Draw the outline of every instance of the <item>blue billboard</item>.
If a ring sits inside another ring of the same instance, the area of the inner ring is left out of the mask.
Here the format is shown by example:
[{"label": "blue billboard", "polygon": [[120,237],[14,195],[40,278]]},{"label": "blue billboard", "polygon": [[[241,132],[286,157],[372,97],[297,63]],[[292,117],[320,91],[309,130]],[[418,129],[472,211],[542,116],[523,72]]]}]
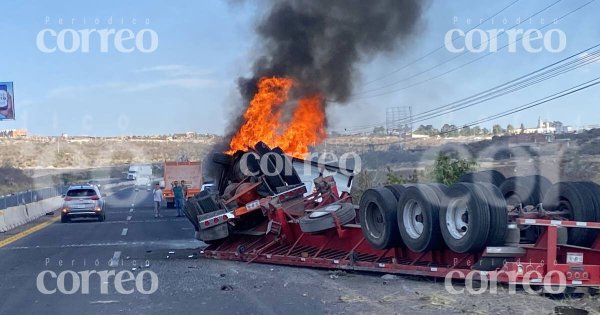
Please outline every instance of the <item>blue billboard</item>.
[{"label": "blue billboard", "polygon": [[0,82],[0,120],[15,120],[14,99],[13,82]]}]

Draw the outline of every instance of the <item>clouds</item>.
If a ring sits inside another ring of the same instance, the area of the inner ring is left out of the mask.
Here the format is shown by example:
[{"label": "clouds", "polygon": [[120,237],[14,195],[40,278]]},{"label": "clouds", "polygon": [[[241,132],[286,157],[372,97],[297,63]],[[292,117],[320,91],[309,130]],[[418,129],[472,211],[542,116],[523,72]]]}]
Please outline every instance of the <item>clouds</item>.
[{"label": "clouds", "polygon": [[126,93],[141,92],[159,88],[198,89],[216,87],[220,85],[219,81],[212,78],[210,71],[200,70],[188,66],[172,64],[174,65],[157,65],[145,67],[131,71],[133,75],[131,80],[124,80],[108,82],[94,83],[83,85],[60,86],[49,90],[48,96],[52,98],[69,97],[109,89],[112,93],[117,92]]}]

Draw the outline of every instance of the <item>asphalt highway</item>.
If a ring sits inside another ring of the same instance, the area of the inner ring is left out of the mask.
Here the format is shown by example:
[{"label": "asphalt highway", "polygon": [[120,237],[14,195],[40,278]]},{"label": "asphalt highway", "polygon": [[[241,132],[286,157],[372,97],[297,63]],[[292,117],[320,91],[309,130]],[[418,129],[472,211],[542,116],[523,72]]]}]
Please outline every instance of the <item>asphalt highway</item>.
[{"label": "asphalt highway", "polygon": [[[154,218],[150,191],[127,188],[114,193],[107,198],[106,222],[98,222],[94,219],[83,219],[61,224],[57,216],[41,219],[52,224],[0,248],[0,314],[166,314],[187,314],[191,313],[206,314],[224,313],[231,314],[287,314],[324,313],[325,309],[318,292],[324,289],[313,285],[328,276],[325,271],[318,273],[314,271],[282,267],[211,260],[198,257],[199,250],[207,245],[194,239],[193,226],[184,218],[177,218],[174,209],[162,209],[163,218]],[[101,278],[101,272],[107,274],[114,270],[114,275]],[[117,281],[115,276],[122,271],[121,281]],[[140,289],[136,280],[142,275]],[[334,301],[339,296],[333,291]]]},{"label": "asphalt highway", "polygon": [[[544,313],[552,313],[554,306],[567,303],[521,293],[514,295],[504,293],[477,295],[449,295],[445,289],[443,280],[409,277],[394,277],[383,280],[379,274],[362,274],[207,259],[197,256],[205,244],[195,240],[193,226],[184,218],[176,218],[174,209],[163,209],[163,218],[154,218],[150,192],[128,188],[114,192],[107,199],[106,221],[85,220],[69,223],[60,223],[57,215],[45,217],[9,235],[0,235],[0,314],[379,314]],[[578,305],[581,300],[573,300],[573,304]],[[585,300],[595,306],[596,301]]]}]

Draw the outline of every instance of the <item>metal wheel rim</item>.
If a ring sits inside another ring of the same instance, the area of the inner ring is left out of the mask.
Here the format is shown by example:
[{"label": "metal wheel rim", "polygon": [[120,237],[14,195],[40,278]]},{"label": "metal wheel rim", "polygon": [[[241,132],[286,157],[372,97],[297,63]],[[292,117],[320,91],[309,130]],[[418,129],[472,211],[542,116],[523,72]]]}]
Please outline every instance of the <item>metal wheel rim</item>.
[{"label": "metal wheel rim", "polygon": [[468,233],[469,227],[469,212],[466,200],[462,198],[458,198],[460,199],[455,199],[450,202],[447,208],[446,215],[446,223],[447,229],[450,235],[455,239],[461,239]]},{"label": "metal wheel rim", "polygon": [[403,211],[403,219],[405,230],[409,236],[413,239],[418,239],[422,234],[424,229],[423,218],[423,211],[420,204],[416,200],[412,199],[405,204]]},{"label": "metal wheel rim", "polygon": [[368,232],[372,237],[377,239],[381,237],[383,233],[385,225],[383,219],[383,214],[380,208],[375,203],[371,203],[367,206],[366,213],[366,220],[365,224]]}]

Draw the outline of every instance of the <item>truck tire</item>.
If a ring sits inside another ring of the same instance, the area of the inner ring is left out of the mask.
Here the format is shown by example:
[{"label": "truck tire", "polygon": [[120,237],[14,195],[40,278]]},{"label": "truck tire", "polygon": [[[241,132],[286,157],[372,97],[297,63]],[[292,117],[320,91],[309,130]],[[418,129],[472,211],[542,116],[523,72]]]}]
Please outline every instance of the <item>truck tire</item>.
[{"label": "truck tire", "polygon": [[[277,154],[270,149],[264,142],[260,142],[256,144],[255,148],[261,156],[260,163],[260,168],[261,172],[265,175],[265,179],[270,189],[274,192],[276,192],[278,187],[286,186],[285,182],[281,174],[284,170],[284,165],[279,165],[283,169],[277,173],[277,158],[272,154]],[[263,169],[266,165],[266,170]],[[266,161],[262,161],[266,158]]]},{"label": "truck tire", "polygon": [[539,196],[540,204],[543,199],[543,197],[548,189],[552,186],[552,182],[547,178],[541,175],[532,175],[530,176],[525,176],[532,179],[533,179],[536,184],[535,186],[537,189],[537,196]]},{"label": "truck tire", "polygon": [[355,220],[356,212],[352,203],[335,203],[324,207],[314,210],[308,214],[300,218],[298,221],[300,228],[304,233],[313,233],[320,232],[337,227],[333,216],[334,213],[336,215],[341,225],[347,224]]},{"label": "truck tire", "polygon": [[483,170],[485,171],[474,172],[465,174],[459,178],[458,182],[474,183],[475,182],[485,182],[490,183],[498,187],[502,184],[502,182],[506,179],[504,175],[498,171],[494,170]]},{"label": "truck tire", "polygon": [[366,240],[374,247],[378,249],[385,249],[392,248],[401,244],[401,239],[399,233],[396,214],[397,202],[395,197],[388,189],[381,187],[368,189],[364,192],[360,200],[360,208],[359,212],[361,229]]},{"label": "truck tire", "polygon": [[437,196],[440,203],[438,206],[441,210],[441,208],[445,208],[447,205],[449,187],[445,185],[440,183],[427,183],[429,184],[425,184],[432,189],[434,189],[433,190]]},{"label": "truck tire", "polygon": [[585,187],[589,190],[591,198],[593,201],[595,205],[596,211],[596,222],[600,222],[600,185],[596,184],[595,182],[587,181],[582,181],[584,182],[579,182],[579,184]]},{"label": "truck tire", "polygon": [[169,209],[171,209],[175,208],[175,204],[176,203],[172,202],[167,201],[166,203],[166,207]]},{"label": "truck tire", "polygon": [[471,183],[456,183],[449,188],[448,195],[448,206],[441,209],[439,219],[442,236],[447,246],[453,251],[459,253],[478,251],[485,247],[490,228],[490,214],[489,207],[481,189]]},{"label": "truck tire", "polygon": [[233,157],[230,155],[225,153],[217,152],[215,153],[213,153],[212,159],[214,163],[220,164],[221,165],[228,166],[232,165],[233,161]]},{"label": "truck tire", "polygon": [[543,196],[552,184],[548,179],[540,175],[531,175],[533,176],[515,177],[511,177],[505,180],[500,187],[500,189],[508,205],[515,206],[521,204],[524,206],[530,205],[535,206],[542,202]]},{"label": "truck tire", "polygon": [[399,200],[404,192],[408,186],[406,185],[401,185],[395,184],[397,185],[387,185],[383,187],[387,189],[393,194],[397,201],[398,200]]},{"label": "truck tire", "polygon": [[540,201],[540,199],[535,192],[535,183],[531,178],[516,176],[515,177],[511,177],[505,180],[500,187],[501,192],[508,205],[513,206],[524,205],[522,206],[533,205],[537,205]]},{"label": "truck tire", "polygon": [[[596,214],[588,209],[593,203],[593,198],[587,189],[576,183],[568,182],[560,182],[553,185],[546,193],[543,200],[544,208],[548,211],[565,211],[569,214],[563,216],[564,219],[576,221],[583,221],[587,222],[595,220]],[[596,234],[593,230],[580,228],[568,228],[568,244],[579,246],[589,246],[594,240]]]},{"label": "truck tire", "polygon": [[405,245],[413,252],[424,252],[432,249],[441,243],[441,234],[439,224],[439,213],[441,202],[438,196],[432,188],[423,184],[407,187],[402,196],[398,201],[397,208],[397,219],[400,235]]},{"label": "truck tire", "polygon": [[289,157],[287,157],[281,148],[277,147],[272,151],[280,155],[284,163],[284,167],[280,175],[288,185],[298,185],[303,183],[295,168],[294,169],[293,164]]},{"label": "truck tire", "polygon": [[503,246],[505,243],[506,236],[508,232],[508,215],[506,202],[499,188],[489,183],[483,183],[474,183],[483,191],[490,211],[490,229],[487,241],[485,246]]}]

